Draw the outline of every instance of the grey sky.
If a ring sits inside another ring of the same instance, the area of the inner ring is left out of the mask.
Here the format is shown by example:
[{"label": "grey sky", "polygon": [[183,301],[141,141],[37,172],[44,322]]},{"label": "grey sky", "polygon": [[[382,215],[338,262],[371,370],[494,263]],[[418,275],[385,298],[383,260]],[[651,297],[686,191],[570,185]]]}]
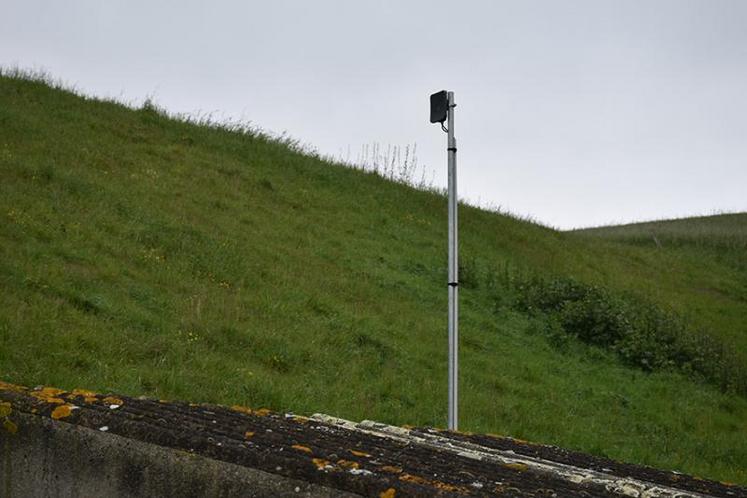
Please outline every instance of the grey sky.
[{"label": "grey sky", "polygon": [[460,194],[470,200],[491,203],[563,228],[747,208],[747,1],[466,1],[462,2],[244,1],[66,1],[4,0],[0,15],[0,64],[41,68],[89,93],[138,102],[149,95],[172,112],[216,111],[226,116],[245,119],[275,132],[285,131],[327,154],[356,153],[363,143],[400,144],[417,142],[419,163],[435,173],[436,184],[445,185],[445,134],[428,122],[428,95],[443,88],[456,91]]}]

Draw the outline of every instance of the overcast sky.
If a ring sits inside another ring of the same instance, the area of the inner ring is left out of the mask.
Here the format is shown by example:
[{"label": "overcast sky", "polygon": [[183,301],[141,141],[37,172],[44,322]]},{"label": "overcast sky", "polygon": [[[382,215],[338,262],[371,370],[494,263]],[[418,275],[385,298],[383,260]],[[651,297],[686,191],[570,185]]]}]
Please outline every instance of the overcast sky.
[{"label": "overcast sky", "polygon": [[417,143],[417,156],[437,185],[446,185],[445,134],[428,122],[428,96],[437,89],[455,90],[460,195],[472,201],[499,206],[561,228],[726,211],[747,211],[747,1],[451,1],[197,1],[66,0],[4,2],[0,14],[0,64],[42,69],[90,94],[137,102],[150,95],[170,112],[208,112],[249,121],[275,132],[286,132],[327,154],[356,156],[364,142],[397,145]]}]

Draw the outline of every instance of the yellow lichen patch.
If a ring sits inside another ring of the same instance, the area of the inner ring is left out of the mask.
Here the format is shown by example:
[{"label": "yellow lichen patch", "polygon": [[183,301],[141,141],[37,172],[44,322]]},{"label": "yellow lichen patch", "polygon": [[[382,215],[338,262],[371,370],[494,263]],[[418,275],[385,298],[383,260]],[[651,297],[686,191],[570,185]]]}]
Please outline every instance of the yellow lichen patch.
[{"label": "yellow lichen patch", "polygon": [[250,431],[246,431],[244,435],[245,438],[248,439],[249,439],[255,435],[255,432]]},{"label": "yellow lichen patch", "polygon": [[79,397],[83,397],[83,401],[87,404],[96,403],[98,400],[96,393],[89,391],[75,389],[71,394],[65,396],[66,399],[73,400]]},{"label": "yellow lichen patch", "polygon": [[324,459],[318,458],[313,458],[312,461],[319,471],[320,470],[324,470],[330,463],[330,462]]},{"label": "yellow lichen patch", "polygon": [[10,420],[6,418],[3,422],[3,426],[9,433],[14,434],[16,433],[18,429],[16,424],[14,423]]},{"label": "yellow lichen patch", "polygon": [[528,470],[528,466],[526,464],[520,463],[508,463],[503,465],[506,468],[522,472]]},{"label": "yellow lichen patch", "polygon": [[270,410],[266,408],[261,408],[259,409],[254,411],[254,415],[255,414],[259,416],[266,416],[271,413],[271,410]]},{"label": "yellow lichen patch", "polygon": [[353,454],[354,456],[363,457],[367,457],[365,458],[371,457],[371,455],[367,453],[360,451],[353,450],[349,450],[351,454]]},{"label": "yellow lichen patch", "polygon": [[351,469],[359,469],[360,465],[356,462],[343,459],[337,460],[337,464],[344,468]]},{"label": "yellow lichen patch", "polygon": [[122,399],[112,396],[108,396],[103,399],[104,404],[105,403],[111,405],[122,405],[124,404]]},{"label": "yellow lichen patch", "polygon": [[428,483],[427,479],[417,476],[411,474],[405,473],[398,478],[402,481],[409,482],[419,484],[426,484]]},{"label": "yellow lichen patch", "polygon": [[251,415],[253,412],[250,408],[243,406],[238,405],[234,405],[230,407],[232,408],[231,409],[238,412]]},{"label": "yellow lichen patch", "polygon": [[35,398],[42,401],[49,403],[56,404],[63,404],[66,402],[58,396],[67,392],[56,388],[46,387],[39,390],[30,392],[30,395]]},{"label": "yellow lichen patch", "polygon": [[386,465],[381,467],[381,470],[386,472],[395,473],[401,473],[403,469],[399,467]]},{"label": "yellow lichen patch", "polygon": [[395,498],[396,494],[396,490],[393,488],[388,488],[388,489],[380,493],[379,497],[382,498]]},{"label": "yellow lichen patch", "polygon": [[296,415],[294,415],[291,419],[295,422],[302,424],[304,424],[308,423],[309,419],[310,418],[302,416]]},{"label": "yellow lichen patch", "polygon": [[0,402],[0,415],[3,419],[3,426],[6,430],[12,434],[15,434],[17,431],[17,425],[7,418],[12,412],[12,407],[11,403],[7,402]]},{"label": "yellow lichen patch", "polygon": [[25,387],[0,381],[0,390],[10,391],[15,392],[23,392],[27,390]]},{"label": "yellow lichen patch", "polygon": [[72,405],[66,404],[57,407],[52,411],[51,417],[56,420],[70,416],[70,415],[75,407]]},{"label": "yellow lichen patch", "polygon": [[465,488],[450,484],[439,481],[434,481],[407,473],[400,476],[399,479],[405,482],[409,482],[421,485],[427,485],[443,491],[463,493],[466,492]]},{"label": "yellow lichen patch", "polygon": [[292,444],[292,448],[297,450],[300,451],[308,453],[312,453],[312,449],[306,446],[294,444],[293,446]]},{"label": "yellow lichen patch", "polygon": [[439,481],[431,481],[431,485],[440,490],[450,492],[454,492],[463,494],[466,493],[466,488],[450,484]]},{"label": "yellow lichen patch", "polygon": [[52,397],[45,396],[38,393],[32,392],[31,396],[39,400],[47,403],[56,404],[64,404],[65,402],[62,398]]}]

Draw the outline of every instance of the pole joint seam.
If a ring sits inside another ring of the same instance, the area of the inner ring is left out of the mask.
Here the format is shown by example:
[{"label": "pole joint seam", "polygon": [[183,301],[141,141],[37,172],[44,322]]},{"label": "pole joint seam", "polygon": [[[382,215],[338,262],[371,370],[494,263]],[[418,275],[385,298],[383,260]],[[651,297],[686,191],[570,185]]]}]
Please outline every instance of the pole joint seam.
[{"label": "pole joint seam", "polygon": [[458,282],[450,282],[449,281],[448,286],[457,287],[459,285]]}]

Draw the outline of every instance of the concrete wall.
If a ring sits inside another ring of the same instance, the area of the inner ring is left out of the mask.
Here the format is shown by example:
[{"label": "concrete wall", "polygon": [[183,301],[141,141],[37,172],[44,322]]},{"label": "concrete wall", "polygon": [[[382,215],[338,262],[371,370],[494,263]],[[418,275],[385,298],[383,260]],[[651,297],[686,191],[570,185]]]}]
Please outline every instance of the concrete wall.
[{"label": "concrete wall", "polygon": [[15,435],[0,428],[0,498],[69,497],[264,497],[350,497],[354,495],[260,471],[142,442],[33,415],[15,412],[13,418],[19,427]]}]

